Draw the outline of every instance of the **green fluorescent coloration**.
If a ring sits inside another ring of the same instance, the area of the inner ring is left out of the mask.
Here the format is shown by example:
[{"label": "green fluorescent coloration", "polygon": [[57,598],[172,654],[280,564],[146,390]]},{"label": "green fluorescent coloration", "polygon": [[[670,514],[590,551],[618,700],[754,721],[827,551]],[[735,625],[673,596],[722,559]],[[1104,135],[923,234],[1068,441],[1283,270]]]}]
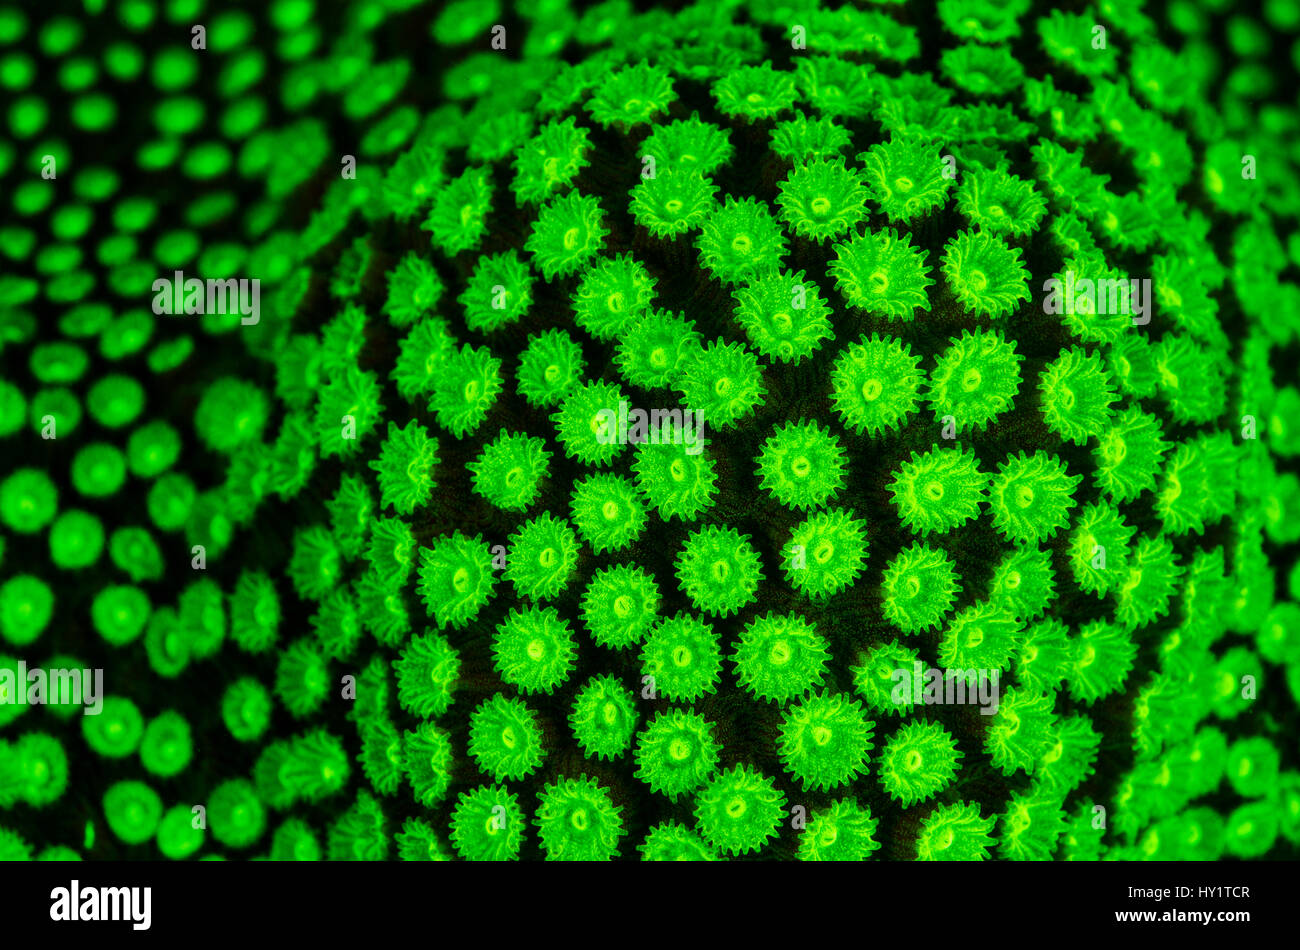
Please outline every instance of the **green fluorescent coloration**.
[{"label": "green fluorescent coloration", "polygon": [[[1300,780],[1288,751],[1300,698],[1300,469],[1300,317],[1300,120],[1293,100],[1300,14],[1280,0],[1254,14],[1211,0],[1056,9],[1030,1],[949,0],[826,7],[702,2],[678,11],[628,4],[366,1],[340,15],[308,0],[216,10],[199,1],[97,3],[39,20],[0,0],[0,201],[7,207],[0,281],[0,667],[107,665],[102,713],[0,704],[0,813],[1,859],[77,860],[63,841],[72,780],[109,825],[107,840],[86,820],[86,856],[301,860],[1202,860],[1294,857],[1300,841]],[[154,304],[153,282],[180,269],[189,277],[260,281],[259,319]],[[999,674],[996,712],[978,710],[942,694],[944,670]],[[1129,279],[1150,280],[1148,320],[1123,311]],[[1096,288],[1061,305],[1048,283]],[[206,24],[206,50],[185,41],[190,22]],[[488,42],[498,21],[511,25],[504,51]]]},{"label": "green fluorescent coloration", "polygon": [[144,720],[138,708],[130,699],[118,696],[110,696],[103,699],[101,713],[96,716],[83,716],[81,731],[86,742],[97,754],[109,758],[122,758],[136,752],[144,732]]},{"label": "green fluorescent coloration", "polygon": [[161,778],[167,778],[181,773],[191,761],[194,751],[190,726],[179,713],[169,710],[155,717],[145,729],[140,748],[141,762],[147,771]]},{"label": "green fluorescent coloration", "polygon": [[141,781],[119,781],[110,787],[104,796],[103,805],[105,819],[115,836],[126,845],[139,845],[150,839],[157,829],[162,815],[163,806],[158,794],[149,786]]}]

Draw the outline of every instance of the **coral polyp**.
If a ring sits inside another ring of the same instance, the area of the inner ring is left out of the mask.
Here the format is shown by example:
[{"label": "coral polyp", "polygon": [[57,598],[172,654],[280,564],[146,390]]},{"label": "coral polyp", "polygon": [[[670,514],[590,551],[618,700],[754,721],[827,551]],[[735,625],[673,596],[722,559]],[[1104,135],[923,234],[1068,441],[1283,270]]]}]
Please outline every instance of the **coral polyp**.
[{"label": "coral polyp", "polygon": [[828,430],[821,430],[815,422],[801,422],[780,427],[768,438],[758,459],[758,471],[761,476],[760,487],[765,489],[780,503],[793,509],[805,509],[821,506],[834,497],[843,485],[844,457],[839,440]]},{"label": "coral polyp", "polygon": [[588,128],[577,125],[573,116],[561,121],[553,121],[542,127],[533,138],[518,147],[514,154],[514,190],[521,200],[538,204],[551,195],[572,184],[574,177],[590,162],[586,155],[590,147]]},{"label": "coral polyp", "polygon": [[738,683],[760,700],[784,702],[804,693],[823,681],[829,657],[826,640],[818,634],[815,627],[798,614],[780,615],[769,613],[747,624],[734,646],[733,662]]},{"label": "coral polyp", "polygon": [[785,362],[798,363],[808,358],[833,336],[829,307],[820,296],[818,287],[800,271],[770,273],[754,278],[744,287],[732,292],[737,303],[735,318],[759,354]]},{"label": "coral polyp", "polygon": [[506,575],[519,595],[534,600],[545,600],[555,598],[568,586],[576,566],[578,554],[578,540],[572,528],[562,519],[558,519],[546,512],[520,526],[520,530],[509,538],[511,554],[507,560]]},{"label": "coral polyp", "polygon": [[541,846],[549,860],[608,861],[619,853],[619,839],[627,834],[620,816],[622,809],[611,802],[608,791],[584,774],[576,778],[563,779],[545,787],[539,796],[540,803],[535,816]]},{"label": "coral polyp", "polygon": [[637,739],[635,754],[639,777],[654,791],[666,795],[671,801],[692,792],[711,776],[716,769],[720,746],[714,737],[710,723],[695,713],[675,710],[656,716]]},{"label": "coral polyp", "polygon": [[994,840],[989,834],[995,823],[993,818],[983,818],[977,805],[965,802],[957,802],[936,808],[924,822],[917,843],[917,860],[953,860],[976,861],[985,859]]},{"label": "coral polyp", "polygon": [[786,796],[776,788],[772,779],[749,766],[736,766],[720,773],[698,793],[694,812],[697,824],[704,839],[711,845],[724,853],[739,854],[756,851],[775,835],[784,812]]},{"label": "coral polyp", "polygon": [[1029,457],[1023,453],[1000,464],[989,491],[989,503],[994,516],[994,525],[1009,539],[1032,542],[1053,537],[1067,524],[1070,510],[1075,504],[1073,493],[1082,476],[1070,476],[1060,459],[1040,451]]},{"label": "coral polyp", "polygon": [[829,509],[814,515],[795,527],[786,546],[785,574],[790,586],[815,601],[824,600],[852,585],[862,571],[867,554],[866,521],[854,517],[853,510]]},{"label": "coral polyp", "polygon": [[421,548],[419,552],[419,589],[428,614],[434,618],[439,628],[465,626],[491,598],[496,581],[491,551],[481,537],[471,538],[459,533],[436,540],[433,547]]},{"label": "coral polyp", "polygon": [[470,718],[469,752],[482,771],[499,781],[519,779],[529,775],[540,767],[544,754],[541,731],[533,711],[521,700],[509,700],[499,695],[481,703]]},{"label": "coral polyp", "polygon": [[690,534],[677,559],[677,576],[681,588],[699,610],[714,615],[729,616],[754,600],[762,574],[761,561],[748,536],[714,526],[708,526]]},{"label": "coral polyp", "polygon": [[931,798],[952,782],[963,754],[957,750],[954,740],[939,723],[912,721],[895,733],[879,754],[881,783],[890,796],[907,806]]},{"label": "coral polyp", "polygon": [[860,704],[845,695],[823,692],[810,694],[787,710],[781,729],[780,754],[787,771],[806,789],[828,790],[840,787],[865,772],[875,724],[866,718]]},{"label": "coral polyp", "polygon": [[574,662],[574,643],[568,624],[555,609],[549,608],[528,608],[512,611],[497,628],[493,641],[494,665],[503,680],[517,687],[524,693],[550,693],[569,676]]},{"label": "coral polyp", "polygon": [[669,238],[695,230],[705,221],[715,206],[717,188],[712,182],[697,171],[681,171],[669,168],[645,179],[631,190],[631,210],[638,224],[644,227],[656,238]]},{"label": "coral polyp", "polygon": [[885,568],[882,590],[885,617],[904,633],[913,634],[936,626],[953,604],[960,590],[959,578],[951,559],[940,550],[917,542],[902,551]]},{"label": "coral polyp", "polygon": [[602,759],[615,759],[625,752],[630,742],[638,720],[633,694],[612,677],[605,676],[592,678],[576,697],[569,720],[577,741],[587,754]]},{"label": "coral polyp", "polygon": [[913,246],[909,235],[888,229],[880,232],[868,231],[834,247],[836,258],[827,269],[845,301],[851,306],[886,316],[891,320],[912,321],[919,311],[929,311],[931,307],[928,290],[932,282],[925,250]]},{"label": "coral polyp", "polygon": [[824,241],[841,235],[857,225],[867,215],[865,201],[867,193],[857,173],[839,162],[814,159],[797,166],[780,186],[780,194],[777,200],[781,208],[781,217],[795,234],[815,241]]},{"label": "coral polyp", "polygon": [[948,285],[965,310],[976,317],[1001,318],[1012,312],[1021,302],[1029,298],[1028,273],[1024,266],[1019,248],[1012,248],[996,235],[983,230],[959,232],[944,248],[942,266]]},{"label": "coral polyp", "polygon": [[583,619],[593,640],[598,644],[615,649],[638,644],[657,622],[661,593],[655,578],[634,565],[618,565],[601,570],[587,586],[582,599]]},{"label": "coral polyp", "polygon": [[952,338],[950,347],[942,353],[930,375],[929,400],[936,417],[953,417],[957,431],[984,428],[1012,406],[1021,384],[1019,365],[1023,359],[1014,346],[996,332],[978,331],[972,333],[967,331],[959,338]]},{"label": "coral polyp", "polygon": [[767,204],[753,199],[737,200],[728,198],[704,220],[697,244],[701,265],[726,284],[736,283],[778,268],[787,250],[787,238]]},{"label": "coral polyp", "polygon": [[892,135],[888,142],[875,145],[858,156],[865,169],[864,179],[871,197],[892,222],[906,222],[924,215],[942,206],[951,187],[951,179],[945,174],[946,168],[938,149],[920,138]]},{"label": "coral polyp", "polygon": [[665,698],[676,701],[692,701],[715,691],[722,667],[721,652],[717,634],[710,624],[683,611],[662,621],[646,639],[640,655],[644,674],[642,681],[651,695],[662,694]]},{"label": "coral polyp", "polygon": [[896,339],[873,334],[869,340],[865,337],[840,352],[831,372],[833,405],[844,426],[856,433],[873,436],[899,427],[916,408],[923,376],[919,370],[920,359],[912,354],[908,345]]},{"label": "coral polyp", "polygon": [[815,813],[801,837],[798,857],[806,861],[860,861],[868,859],[881,846],[875,837],[878,825],[869,808],[858,805],[854,799],[837,799],[826,809]]},{"label": "coral polyp", "polygon": [[608,233],[599,200],[572,191],[568,196],[554,198],[541,209],[532,233],[525,245],[533,258],[533,264],[549,281],[555,277],[572,275],[582,269],[591,258],[599,252]]},{"label": "coral polyp", "polygon": [[979,461],[973,452],[958,445],[951,449],[935,449],[923,455],[913,452],[910,460],[900,466],[890,487],[900,520],[914,533],[924,536],[932,532],[946,533],[976,517],[987,493],[988,477],[979,470]]}]

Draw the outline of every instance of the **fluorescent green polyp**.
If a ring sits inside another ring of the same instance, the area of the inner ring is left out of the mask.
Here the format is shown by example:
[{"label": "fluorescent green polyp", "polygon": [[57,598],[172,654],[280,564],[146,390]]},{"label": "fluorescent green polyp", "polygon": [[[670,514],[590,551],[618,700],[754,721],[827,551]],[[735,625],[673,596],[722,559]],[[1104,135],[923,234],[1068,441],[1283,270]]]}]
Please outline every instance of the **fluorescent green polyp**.
[{"label": "fluorescent green polyp", "polygon": [[89,498],[100,498],[112,496],[120,490],[126,479],[126,463],[122,452],[110,443],[98,442],[84,447],[78,451],[73,460],[71,474],[72,484],[80,494]]},{"label": "fluorescent green polyp", "polygon": [[215,581],[205,578],[191,583],[182,591],[177,604],[179,618],[188,638],[190,651],[196,658],[203,659],[218,652],[225,637],[226,622],[223,593]]},{"label": "fluorescent green polyp", "polygon": [[556,437],[568,457],[575,458],[585,464],[606,465],[626,448],[620,441],[603,438],[599,426],[602,412],[617,413],[620,401],[627,399],[618,387],[604,382],[589,381],[571,386],[552,416],[556,429]]},{"label": "fluorescent green polyp", "polygon": [[[61,689],[57,691],[51,689],[46,698],[45,710],[61,720],[69,720],[85,711],[87,698],[84,690],[80,696],[76,690],[65,691]],[[57,654],[43,661],[45,668],[52,670],[83,670],[87,665],[79,659],[64,654]]]},{"label": "fluorescent green polyp", "polygon": [[716,691],[722,664],[721,652],[717,633],[711,625],[682,611],[661,622],[646,640],[640,655],[645,684],[655,693],[673,701],[692,701]]},{"label": "fluorescent green polyp", "polygon": [[62,512],[51,526],[49,536],[50,558],[55,565],[66,570],[75,570],[94,564],[98,559],[104,547],[104,532],[102,522],[92,514],[75,509]]},{"label": "fluorescent green polyp", "polygon": [[38,577],[21,573],[0,585],[0,636],[13,645],[20,647],[27,646],[36,640],[48,626],[54,612],[54,595],[49,586]]},{"label": "fluorescent green polyp", "polygon": [[40,390],[36,393],[29,406],[30,422],[33,429],[39,432],[46,429],[52,423],[55,437],[70,435],[76,431],[83,415],[83,409],[77,397],[71,390],[61,387],[55,387]]},{"label": "fluorescent green polyp", "polygon": [[571,497],[572,520],[584,540],[598,553],[623,549],[636,541],[646,527],[647,517],[643,502],[630,480],[615,475],[597,474],[589,476],[576,484]]},{"label": "fluorescent green polyp", "polygon": [[823,692],[809,694],[788,708],[781,729],[780,752],[787,771],[807,789],[834,789],[852,780],[865,770],[875,724],[866,718],[860,704],[844,694]]},{"label": "fluorescent green polyp", "polygon": [[460,666],[459,655],[446,639],[430,634],[412,638],[393,665],[398,684],[397,697],[401,706],[417,716],[424,717],[442,715],[451,704]]},{"label": "fluorescent green polyp", "polygon": [[389,839],[385,829],[385,816],[377,801],[369,793],[362,791],[357,794],[355,802],[329,829],[326,852],[328,859],[333,861],[350,860],[383,861],[388,854]]},{"label": "fluorescent green polyp", "polygon": [[733,648],[732,662],[735,666],[737,683],[760,700],[784,702],[809,690],[823,681],[829,657],[826,640],[818,634],[816,626],[798,614],[778,615],[770,613],[747,624]]},{"label": "fluorescent green polyp", "polygon": [[338,545],[328,530],[322,525],[315,525],[295,533],[288,572],[300,596],[306,599],[319,600],[335,588],[342,569],[342,560]]},{"label": "fluorescent green polyp", "polygon": [[645,861],[716,861],[718,858],[715,850],[708,846],[698,834],[680,823],[662,823],[652,828],[638,849]]},{"label": "fluorescent green polyp", "polygon": [[546,513],[522,525],[519,532],[510,536],[510,548],[514,552],[507,565],[506,575],[519,594],[534,600],[547,600],[556,598],[568,585],[578,561],[578,540],[567,522]]},{"label": "fluorescent green polyp", "polygon": [[[358,723],[363,752],[359,758],[364,775],[377,792],[386,795],[394,794],[402,783],[405,773],[409,773],[414,789],[417,781],[424,780],[434,789],[444,784],[440,778],[446,775],[444,764],[446,746],[439,733],[432,736],[423,736],[413,732],[405,739],[383,714]],[[426,756],[413,747],[417,743],[430,748],[435,754]],[[408,761],[407,750],[411,753]]]},{"label": "fluorescent green polyp", "polygon": [[133,641],[142,633],[149,618],[152,606],[144,591],[134,586],[119,585],[102,588],[91,605],[91,618],[96,630],[105,641],[114,647],[121,647]]},{"label": "fluorescent green polyp", "polygon": [[129,699],[119,696],[110,696],[102,699],[102,709],[98,715],[87,715],[82,718],[82,733],[87,743],[96,754],[108,758],[121,758],[134,754],[144,733],[144,722],[138,707]]},{"label": "fluorescent green polyp", "polygon": [[551,406],[558,402],[581,382],[584,365],[581,347],[564,331],[552,330],[531,338],[528,347],[520,359],[517,375],[517,391],[532,405]]},{"label": "fluorescent green polyp", "polygon": [[420,593],[427,610],[435,619],[439,628],[450,626],[457,628],[465,626],[492,597],[496,580],[490,548],[479,535],[472,539],[457,533],[436,540],[433,547],[420,549]]},{"label": "fluorescent green polyp", "polygon": [[9,861],[30,861],[33,857],[31,846],[18,834],[0,825],[0,860]]},{"label": "fluorescent green polyp", "polygon": [[218,841],[233,849],[241,849],[249,847],[259,839],[265,830],[266,819],[265,810],[251,783],[243,779],[232,779],[219,785],[209,793],[207,802],[209,830]]},{"label": "fluorescent green polyp", "polygon": [[790,586],[815,601],[824,600],[852,585],[862,570],[867,551],[864,520],[855,518],[852,510],[830,509],[815,514],[795,527],[785,547],[785,574]]},{"label": "fluorescent green polyp", "polygon": [[369,522],[374,508],[374,503],[369,489],[363,480],[354,476],[345,476],[341,481],[339,489],[328,505],[331,522],[343,555],[348,558],[355,558],[360,552],[366,541],[365,528]]},{"label": "fluorescent green polyp", "polygon": [[0,483],[0,520],[13,531],[22,534],[31,534],[41,530],[53,519],[57,511],[58,493],[56,486],[45,473],[37,469],[25,468],[12,473]]},{"label": "fluorescent green polyp", "polygon": [[398,514],[411,514],[416,507],[426,505],[435,486],[435,480],[432,473],[438,462],[438,440],[431,437],[424,427],[412,421],[402,430],[390,422],[387,437],[377,459],[369,465],[378,473],[382,507],[392,506]]},{"label": "fluorescent green polyp", "polygon": [[937,808],[925,821],[917,843],[917,860],[984,860],[992,840],[988,833],[993,827],[995,821],[991,818],[983,819],[977,806],[962,801]]},{"label": "fluorescent green polyp", "polygon": [[524,693],[551,693],[569,677],[573,664],[574,643],[569,626],[553,607],[512,611],[498,628],[493,643],[494,664],[503,680],[516,686]]},{"label": "fluorescent green polyp", "polygon": [[882,784],[891,797],[907,806],[931,797],[951,782],[957,770],[957,764],[961,757],[951,736],[937,723],[921,723],[912,721],[891,736],[881,751],[879,766]]},{"label": "fluorescent green polyp", "polygon": [[246,440],[258,438],[265,426],[268,409],[265,396],[259,388],[242,380],[227,376],[207,389],[195,413],[194,427],[202,440],[218,452],[229,453]]},{"label": "fluorescent green polyp", "polygon": [[147,771],[160,778],[168,778],[182,772],[190,762],[194,751],[190,726],[182,716],[173,710],[167,710],[151,720],[144,732],[139,751],[142,764]]},{"label": "fluorescent green polyp", "polygon": [[775,835],[785,812],[785,795],[775,788],[771,779],[749,766],[736,766],[719,773],[697,796],[694,812],[700,833],[708,843],[724,853],[741,854],[757,850]]},{"label": "fluorescent green polyp", "polygon": [[299,800],[316,801],[337,793],[347,781],[351,773],[348,755],[338,738],[321,729],[290,740],[278,740],[265,747],[254,767],[253,775],[258,797],[270,807],[276,809],[286,809]]},{"label": "fluorescent green polyp", "polygon": [[623,754],[629,746],[638,719],[633,694],[611,676],[593,677],[575,698],[569,720],[575,738],[586,754],[601,759],[613,759]]},{"label": "fluorescent green polyp", "polygon": [[230,633],[240,648],[251,653],[266,652],[277,640],[281,614],[280,602],[276,588],[267,575],[261,572],[245,571],[240,577],[230,597]]},{"label": "fluorescent green polyp", "polygon": [[613,805],[607,790],[584,774],[576,778],[564,779],[546,786],[538,797],[540,802],[535,819],[542,848],[548,860],[607,861],[618,855],[620,838],[626,834],[620,815],[621,807]]},{"label": "fluorescent green polyp", "polygon": [[526,510],[537,497],[540,481],[546,476],[551,453],[546,451],[542,440],[512,434],[502,430],[498,437],[486,447],[477,460],[468,467],[473,474],[475,490],[498,507],[508,510]]},{"label": "fluorescent green polyp", "polygon": [[585,590],[582,601],[583,620],[595,643],[609,648],[617,649],[637,644],[652,630],[658,619],[657,612],[661,596],[659,587],[654,578],[642,569],[632,565],[619,565],[599,571]]},{"label": "fluorescent green polyp", "polygon": [[486,701],[475,710],[470,719],[469,751],[482,771],[498,781],[515,780],[528,776],[539,768],[544,754],[541,731],[534,713],[520,700],[510,700],[498,695]]},{"label": "fluorescent green polyp", "polygon": [[450,785],[453,754],[450,739],[446,733],[430,723],[422,723],[416,731],[406,733],[403,739],[403,768],[414,792],[415,800],[426,808],[435,807],[445,796]]},{"label": "fluorescent green polyp", "polygon": [[[14,772],[18,780],[17,797],[36,808],[43,808],[58,800],[66,790],[69,774],[67,754],[59,741],[45,733],[27,733],[15,743],[11,753],[16,760]],[[0,802],[4,799],[5,791],[0,791]],[[10,784],[6,778],[5,785]]]},{"label": "fluorescent green polyp", "polygon": [[104,816],[115,836],[124,843],[130,845],[139,845],[150,839],[158,828],[163,809],[162,802],[157,793],[143,782],[130,780],[118,782],[109,788],[103,799]]},{"label": "fluorescent green polyp", "polygon": [[116,529],[109,542],[110,557],[114,564],[134,582],[161,580],[164,573],[162,554],[153,538],[146,529],[135,526]]},{"label": "fluorescent green polyp", "polygon": [[274,832],[269,856],[271,860],[283,861],[288,860],[317,861],[323,859],[322,851],[318,837],[306,822],[292,818],[287,820]]},{"label": "fluorescent green polyp", "polygon": [[22,425],[27,403],[26,399],[21,390],[4,380],[0,380],[0,438],[7,437],[18,431]]},{"label": "fluorescent green polyp", "polygon": [[451,842],[460,856],[470,861],[501,861],[517,859],[526,833],[526,819],[515,794],[500,786],[484,786],[460,795],[451,817]]},{"label": "fluorescent green polyp", "polygon": [[807,861],[859,861],[868,859],[881,845],[875,838],[878,821],[872,817],[870,808],[861,806],[853,799],[841,799],[831,803],[829,808],[815,812],[800,838],[799,859]]},{"label": "fluorescent green polyp", "polygon": [[161,531],[177,531],[185,525],[195,504],[197,493],[195,486],[189,477],[179,472],[169,472],[160,476],[150,488],[147,497],[147,503],[151,520]]},{"label": "fluorescent green polyp", "polygon": [[693,533],[685,543],[676,561],[676,573],[682,587],[698,610],[717,616],[728,616],[754,600],[762,574],[761,563],[748,535],[710,525]]},{"label": "fluorescent green polyp", "polygon": [[649,503],[665,521],[677,517],[685,521],[693,521],[716,503],[717,473],[715,461],[703,452],[694,455],[682,430],[672,429],[670,440],[659,444],[647,443],[638,446],[632,467],[639,488]]},{"label": "fluorescent green polyp", "polygon": [[127,464],[132,474],[140,478],[155,478],[175,464],[181,452],[181,437],[174,427],[164,422],[156,421],[145,424],[132,432],[127,444]]},{"label": "fluorescent green polyp", "polygon": [[290,714],[297,718],[303,718],[317,710],[322,704],[330,687],[327,662],[313,643],[304,638],[289,645],[280,655],[275,680],[275,693]]},{"label": "fluorescent green polyp", "polygon": [[145,400],[143,389],[137,381],[128,376],[113,375],[102,379],[90,388],[87,398],[87,408],[91,416],[102,425],[111,429],[121,428],[135,419],[143,409]]},{"label": "fluorescent green polyp", "polygon": [[787,507],[799,510],[822,506],[835,496],[843,485],[844,453],[838,438],[815,423],[786,424],[778,428],[766,442],[757,461],[760,484],[776,500]]},{"label": "fluorescent green polyp", "polygon": [[175,805],[165,812],[158,824],[157,833],[157,845],[161,853],[170,860],[182,860],[198,852],[204,843],[205,832],[202,827],[196,827],[196,815],[192,813],[190,808],[183,805]]},{"label": "fluorescent green polyp", "polygon": [[653,791],[663,794],[673,801],[694,791],[714,773],[718,763],[720,746],[713,733],[713,725],[695,713],[674,710],[656,715],[638,737],[634,757],[638,767],[637,774]]},{"label": "fluorescent green polyp", "polygon": [[145,647],[151,668],[162,678],[175,678],[190,664],[191,654],[188,639],[181,629],[174,608],[164,607],[153,612],[146,630]]}]

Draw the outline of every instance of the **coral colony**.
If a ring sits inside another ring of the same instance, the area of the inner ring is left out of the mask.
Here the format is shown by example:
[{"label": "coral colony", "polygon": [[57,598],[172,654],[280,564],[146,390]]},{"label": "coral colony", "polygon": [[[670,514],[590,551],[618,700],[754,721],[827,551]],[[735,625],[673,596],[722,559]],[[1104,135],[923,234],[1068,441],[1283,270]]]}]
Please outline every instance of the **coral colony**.
[{"label": "coral colony", "polygon": [[0,750],[0,859],[720,860],[1125,860],[1295,856],[1300,839],[1300,771],[1294,755],[1300,682],[1300,393],[1294,373],[1300,334],[1300,117],[1294,105],[1300,6],[1267,0],[1257,20],[1223,0],[1176,0],[1148,13],[1140,0],[1101,0],[1069,12],[1026,0],[805,4],[724,0],[636,12],[632,3],[364,0],[344,5],[282,0],[232,7],[196,0],[87,2],[70,15],[0,0],[0,202]]}]

